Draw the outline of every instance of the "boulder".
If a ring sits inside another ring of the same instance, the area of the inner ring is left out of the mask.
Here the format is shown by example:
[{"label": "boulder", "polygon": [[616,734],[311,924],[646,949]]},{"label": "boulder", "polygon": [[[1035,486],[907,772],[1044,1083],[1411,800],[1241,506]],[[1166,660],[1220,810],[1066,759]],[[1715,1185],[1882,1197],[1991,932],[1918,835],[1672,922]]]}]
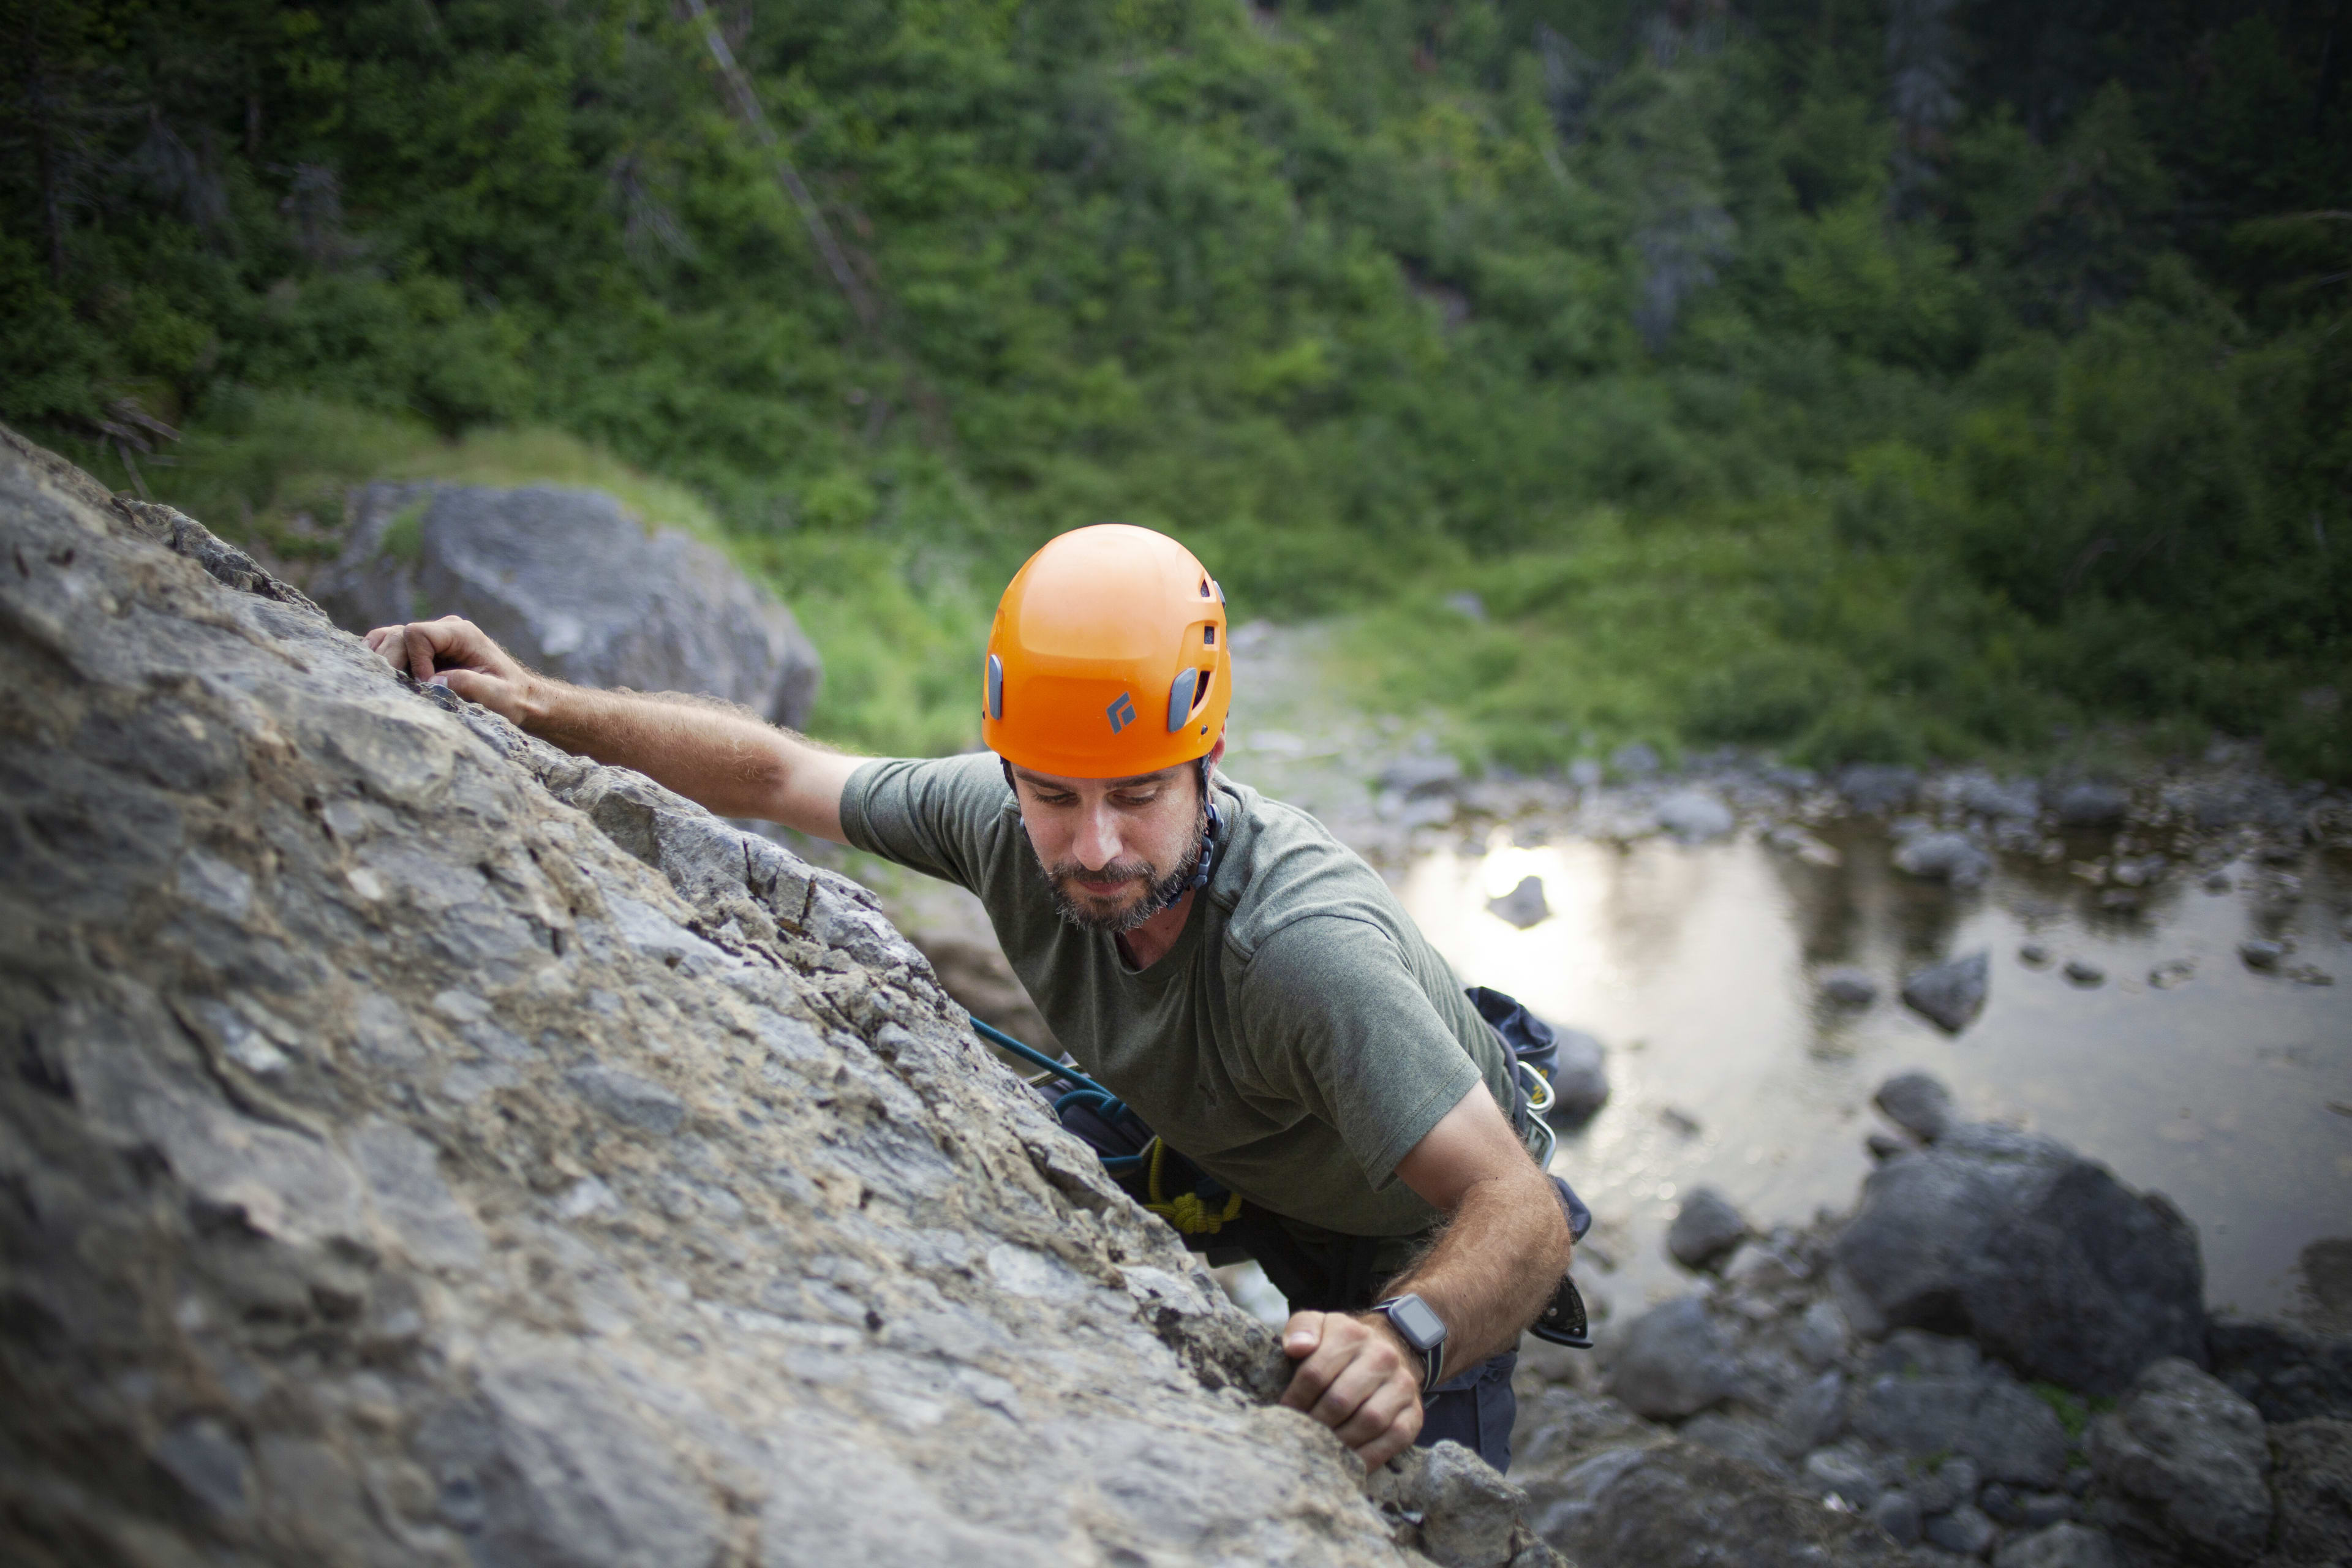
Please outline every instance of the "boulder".
[{"label": "boulder", "polygon": [[1580,1031],[1563,1028],[1556,1030],[1559,1052],[1551,1081],[1556,1101],[1547,1119],[1556,1126],[1573,1128],[1587,1122],[1609,1100],[1611,1090],[1605,1066],[1606,1049],[1595,1037]]},{"label": "boulder", "polygon": [[1896,846],[1892,859],[1897,869],[1914,877],[1944,881],[1958,889],[1980,886],[1991,872],[1992,861],[1989,852],[1964,834],[1943,832],[1927,832],[1906,837]]},{"label": "boulder", "polygon": [[1891,1077],[1879,1086],[1873,1101],[1889,1120],[1927,1142],[1937,1141],[1956,1120],[1952,1098],[1948,1089],[1931,1074],[1914,1070]]},{"label": "boulder", "polygon": [[1657,752],[1645,742],[1636,741],[1621,746],[1611,754],[1608,763],[1609,772],[1619,777],[1631,780],[1645,779],[1657,773],[1662,766],[1662,761]]},{"label": "boulder", "polygon": [[1539,1541],[1525,1515],[1527,1496],[1464,1446],[1447,1439],[1429,1448],[1410,1448],[1368,1479],[1366,1491],[1391,1521],[1396,1546],[1412,1549],[1439,1568],[1570,1568]]},{"label": "boulder", "polygon": [[1972,1023],[1983,1007],[1989,990],[1989,952],[1981,952],[1913,973],[1904,983],[1902,996],[1906,1004],[1950,1033],[1958,1034]]},{"label": "boulder", "polygon": [[1892,1323],[1968,1333],[2026,1375],[2096,1394],[2119,1394],[2147,1363],[2168,1355],[2203,1358],[2202,1267],[2194,1229],[2162,1195],[2134,1194],[2105,1169],[2050,1140],[1983,1124],[1951,1126],[1926,1151],[1879,1165],[1865,1180],[1861,1205],[1832,1247],[1838,1275],[1855,1309]]},{"label": "boulder", "polygon": [[2144,1370],[2116,1411],[2095,1418],[2087,1443],[2096,1486],[2118,1519],[2165,1546],[2223,1563],[2249,1563],[2262,1554],[2269,1535],[2273,1506],[2264,1479],[2270,1458],[2263,1421],[2252,1404],[2186,1360],[2166,1357]]},{"label": "boulder", "polygon": [[1744,1215],[1717,1189],[1703,1186],[1696,1189],[1682,1202],[1667,1234],[1666,1247],[1675,1260],[1689,1269],[1706,1269],[1718,1265],[1748,1236],[1750,1228]]},{"label": "boulder", "polygon": [[1878,982],[1868,971],[1854,966],[1836,966],[1822,971],[1817,979],[1822,996],[1838,1006],[1855,1008],[1868,1007],[1876,998],[1879,991]]},{"label": "boulder", "polygon": [[1999,780],[1982,773],[1958,775],[1948,786],[1948,797],[1961,810],[1988,819],[2031,821],[2038,816],[2042,808],[2042,793],[2038,784],[2031,779]]},{"label": "boulder", "polygon": [[2063,1426],[2050,1407],[2020,1384],[2003,1366],[1982,1362],[1971,1343],[1900,1330],[1879,1352],[1853,1401],[1852,1418],[1855,1431],[1880,1447],[1921,1461],[1953,1454],[1974,1463],[1968,1492],[1951,1503],[1972,1501],[1976,1479],[1988,1479],[2041,1489],[2055,1487],[2065,1479],[2069,1444]]},{"label": "boulder", "polygon": [[2075,783],[2059,791],[2054,801],[2055,813],[2063,826],[2077,828],[2108,828],[2122,823],[2129,805],[2129,795],[2123,788],[2112,784],[2088,781]]},{"label": "boulder", "polygon": [[1928,1542],[1940,1550],[1963,1557],[1974,1558],[1988,1555],[1999,1537],[1999,1530],[1984,1513],[1971,1505],[1962,1504],[1948,1511],[1927,1518],[1922,1531]]},{"label": "boulder", "polygon": [[1733,831],[1736,823],[1732,813],[1720,798],[1705,789],[1686,788],[1668,793],[1654,808],[1661,829],[1684,843],[1701,843],[1726,837]]},{"label": "boulder", "polygon": [[315,584],[321,605],[346,629],[359,632],[418,617],[457,613],[475,621],[528,666],[582,685],[714,696],[793,729],[807,722],[822,673],[816,652],[786,608],[749,581],[714,546],[676,529],[650,530],[610,494],[547,485],[508,489],[432,484],[375,484],[353,493],[352,525],[343,552]]},{"label": "boulder", "polygon": [[2006,1541],[1992,1558],[1994,1568],[2123,1568],[2110,1539],[2100,1531],[2076,1523],[2063,1522]]},{"label": "boulder", "polygon": [[1904,1551],[1864,1517],[1825,1509],[1818,1493],[1758,1467],[1634,1420],[1619,1405],[1554,1386],[1522,1405],[1522,1428],[1530,1434],[1512,1474],[1528,1495],[1530,1516],[1542,1538],[1575,1561],[1598,1568],[1616,1563],[1651,1568],[1718,1568],[1725,1564],[1802,1564],[1809,1568],[1907,1568]]},{"label": "boulder", "polygon": [[0,755],[0,1560],[26,1563],[652,1564],[1411,1562],[1332,1435],[1268,1400],[1286,1376],[1278,1348],[988,1053],[865,890],[634,775],[562,753],[441,689],[411,685],[242,555],[168,509],[122,501],[0,430],[0,680],[11,737]]},{"label": "boulder", "polygon": [[1842,769],[1835,778],[1835,789],[1853,810],[1861,814],[1885,816],[1909,805],[1918,787],[1917,771],[1903,765],[1857,764]]},{"label": "boulder", "polygon": [[1380,789],[1408,800],[1454,794],[1462,784],[1465,775],[1460,761],[1450,755],[1409,756],[1396,760],[1384,766],[1377,781]]},{"label": "boulder", "polygon": [[2325,1416],[2352,1420],[2352,1337],[2321,1335],[2282,1322],[2221,1316],[2210,1322],[2207,1340],[2212,1372],[2258,1409],[2266,1423],[2282,1424]]},{"label": "boulder", "polygon": [[1489,900],[1486,907],[1489,912],[1519,930],[1528,930],[1551,917],[1541,878],[1530,875],[1523,878],[1508,893]]},{"label": "boulder", "polygon": [[2276,1523],[2272,1557],[2264,1560],[2267,1567],[2352,1563],[2352,1421],[2311,1419],[2269,1428],[2273,1468],[2270,1475]]},{"label": "boulder", "polygon": [[1686,1295],[1658,1305],[1631,1321],[1617,1339],[1603,1383],[1607,1394],[1638,1415],[1652,1418],[1677,1418],[1691,1415],[1730,1396],[1737,1385],[1738,1371],[1727,1338],[1710,1314],[1703,1296]]}]

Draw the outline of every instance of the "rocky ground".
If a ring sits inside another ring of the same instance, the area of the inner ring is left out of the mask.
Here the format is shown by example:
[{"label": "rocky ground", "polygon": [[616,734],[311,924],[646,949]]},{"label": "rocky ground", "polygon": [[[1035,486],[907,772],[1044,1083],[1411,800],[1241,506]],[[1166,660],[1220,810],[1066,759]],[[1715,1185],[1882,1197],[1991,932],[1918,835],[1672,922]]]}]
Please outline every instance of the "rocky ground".
[{"label": "rocky ground", "polygon": [[1324,1429],[1266,1403],[1284,1368],[1276,1347],[979,1045],[928,965],[851,883],[629,774],[559,753],[453,696],[401,679],[298,594],[178,513],[110,498],[84,474],[0,431],[0,1561],[32,1565],[924,1563],[1549,1563],[1508,1487],[1457,1448],[1367,1477]]},{"label": "rocky ground", "polygon": [[1529,1345],[1514,1479],[1528,1489],[1543,1535],[1584,1563],[1792,1563],[1950,1565],[1988,1559],[2002,1568],[2165,1568],[2195,1563],[2336,1564],[2352,1562],[2352,1342],[2273,1323],[2206,1318],[2195,1232],[2160,1196],[2136,1194],[2052,1140],[1955,1119],[1941,1087],[1916,1073],[1888,1081],[1877,1099],[1892,1127],[1854,1214],[1758,1235],[1719,1193],[1693,1194],[1670,1237],[1696,1288],[1619,1326],[1593,1362]]}]

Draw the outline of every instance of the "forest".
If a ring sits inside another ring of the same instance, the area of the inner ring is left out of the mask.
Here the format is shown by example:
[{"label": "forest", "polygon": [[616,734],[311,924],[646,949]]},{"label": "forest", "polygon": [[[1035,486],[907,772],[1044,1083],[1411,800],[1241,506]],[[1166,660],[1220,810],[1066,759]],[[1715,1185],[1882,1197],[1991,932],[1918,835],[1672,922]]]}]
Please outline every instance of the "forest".
[{"label": "forest", "polygon": [[391,475],[605,483],[655,521],[704,531],[792,603],[828,661],[817,733],[876,751],[951,752],[976,740],[979,639],[1004,576],[1055,531],[1119,519],[1183,538],[1224,582],[1235,619],[1332,617],[1351,699],[1431,723],[1473,764],[1539,771],[1643,739],[1671,755],[1730,743],[1821,766],[1853,760],[2098,765],[2253,739],[2287,774],[2352,779],[2352,9],[2346,0],[1348,0],[1254,5],[1233,0],[4,0],[10,89],[0,95],[0,421],[291,563],[331,552],[344,489]]}]

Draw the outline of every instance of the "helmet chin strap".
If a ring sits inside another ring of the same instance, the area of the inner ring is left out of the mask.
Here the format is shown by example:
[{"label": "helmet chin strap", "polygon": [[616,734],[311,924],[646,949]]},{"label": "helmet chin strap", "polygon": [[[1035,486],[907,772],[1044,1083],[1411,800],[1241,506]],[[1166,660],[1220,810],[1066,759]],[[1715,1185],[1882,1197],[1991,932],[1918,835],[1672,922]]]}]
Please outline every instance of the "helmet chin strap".
[{"label": "helmet chin strap", "polygon": [[1188,892],[1205,887],[1211,878],[1215,858],[1215,836],[1221,825],[1221,818],[1211,792],[1212,761],[1205,754],[1200,761],[1200,782],[1206,816],[1206,830],[1193,874],[1185,886]]}]

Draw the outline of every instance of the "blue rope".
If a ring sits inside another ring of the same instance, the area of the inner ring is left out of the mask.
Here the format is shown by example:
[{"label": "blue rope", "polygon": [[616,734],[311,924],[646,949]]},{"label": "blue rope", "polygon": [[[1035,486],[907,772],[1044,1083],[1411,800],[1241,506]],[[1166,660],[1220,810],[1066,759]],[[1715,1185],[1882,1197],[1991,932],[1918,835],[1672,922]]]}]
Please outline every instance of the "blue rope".
[{"label": "blue rope", "polygon": [[[1058,1061],[974,1016],[970,1019],[975,1031],[985,1039],[1077,1086],[1056,1099],[1054,1107],[1057,1119],[1066,1104],[1089,1104],[1106,1121],[1116,1125],[1117,1118],[1127,1109],[1118,1096],[1075,1067]],[[1139,1168],[1142,1155],[1105,1155],[1100,1156],[1107,1170],[1118,1172]]]}]

